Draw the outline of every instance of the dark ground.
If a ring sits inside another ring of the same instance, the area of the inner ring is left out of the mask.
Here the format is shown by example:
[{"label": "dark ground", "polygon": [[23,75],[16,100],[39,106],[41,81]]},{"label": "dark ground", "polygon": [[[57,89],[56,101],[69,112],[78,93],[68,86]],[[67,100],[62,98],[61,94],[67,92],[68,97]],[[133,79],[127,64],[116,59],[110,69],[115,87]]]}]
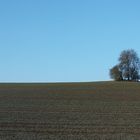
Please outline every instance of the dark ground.
[{"label": "dark ground", "polygon": [[139,140],[140,138],[140,83],[124,82],[98,82],[96,83],[89,83],[47,84],[0,84],[0,140]]}]

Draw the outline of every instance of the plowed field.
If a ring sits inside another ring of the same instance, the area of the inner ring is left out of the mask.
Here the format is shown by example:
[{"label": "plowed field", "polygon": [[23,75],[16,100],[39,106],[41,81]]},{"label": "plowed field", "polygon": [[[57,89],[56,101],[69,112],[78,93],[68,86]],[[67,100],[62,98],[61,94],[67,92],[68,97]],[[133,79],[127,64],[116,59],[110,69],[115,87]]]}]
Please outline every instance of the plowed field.
[{"label": "plowed field", "polygon": [[98,82],[96,83],[88,83],[46,84],[0,84],[0,140],[139,140],[140,138],[140,83],[126,82]]}]

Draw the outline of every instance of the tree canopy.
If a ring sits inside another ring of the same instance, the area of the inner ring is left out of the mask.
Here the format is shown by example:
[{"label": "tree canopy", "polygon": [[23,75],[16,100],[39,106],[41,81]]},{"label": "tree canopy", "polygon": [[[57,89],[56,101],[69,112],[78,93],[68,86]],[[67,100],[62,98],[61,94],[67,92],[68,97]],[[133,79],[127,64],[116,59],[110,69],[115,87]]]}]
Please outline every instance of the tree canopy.
[{"label": "tree canopy", "polygon": [[140,60],[136,52],[132,49],[128,50],[126,50],[122,51],[118,60],[119,60],[119,63],[112,68],[110,70],[110,77],[115,80],[118,81],[138,81],[140,78],[139,71],[140,73]]}]

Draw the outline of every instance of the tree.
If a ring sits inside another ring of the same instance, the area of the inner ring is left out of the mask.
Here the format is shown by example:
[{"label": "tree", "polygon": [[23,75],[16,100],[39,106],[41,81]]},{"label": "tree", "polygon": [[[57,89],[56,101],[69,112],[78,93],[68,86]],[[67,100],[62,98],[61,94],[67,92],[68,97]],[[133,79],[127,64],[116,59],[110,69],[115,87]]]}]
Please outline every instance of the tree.
[{"label": "tree", "polygon": [[110,77],[115,80],[118,81],[122,81],[123,80],[122,76],[122,72],[119,70],[119,66],[117,65],[116,65],[111,69],[110,70]]},{"label": "tree", "polygon": [[117,81],[127,80],[128,81],[138,81],[140,78],[139,74],[140,68],[140,60],[136,52],[132,49],[128,50],[125,50],[121,52],[119,59],[119,64],[115,66],[110,70],[110,74],[111,78]]}]

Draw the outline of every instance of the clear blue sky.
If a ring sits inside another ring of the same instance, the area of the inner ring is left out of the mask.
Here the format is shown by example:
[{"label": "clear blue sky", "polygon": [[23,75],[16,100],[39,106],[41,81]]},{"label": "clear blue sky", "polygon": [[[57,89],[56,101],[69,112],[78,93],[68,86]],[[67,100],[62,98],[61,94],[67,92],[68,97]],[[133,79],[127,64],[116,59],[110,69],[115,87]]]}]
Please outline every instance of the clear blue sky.
[{"label": "clear blue sky", "polygon": [[1,0],[0,3],[0,82],[63,82],[99,81],[110,80],[108,72],[111,67],[116,64],[120,53],[122,50],[131,48],[136,50],[140,56],[140,0]]}]

